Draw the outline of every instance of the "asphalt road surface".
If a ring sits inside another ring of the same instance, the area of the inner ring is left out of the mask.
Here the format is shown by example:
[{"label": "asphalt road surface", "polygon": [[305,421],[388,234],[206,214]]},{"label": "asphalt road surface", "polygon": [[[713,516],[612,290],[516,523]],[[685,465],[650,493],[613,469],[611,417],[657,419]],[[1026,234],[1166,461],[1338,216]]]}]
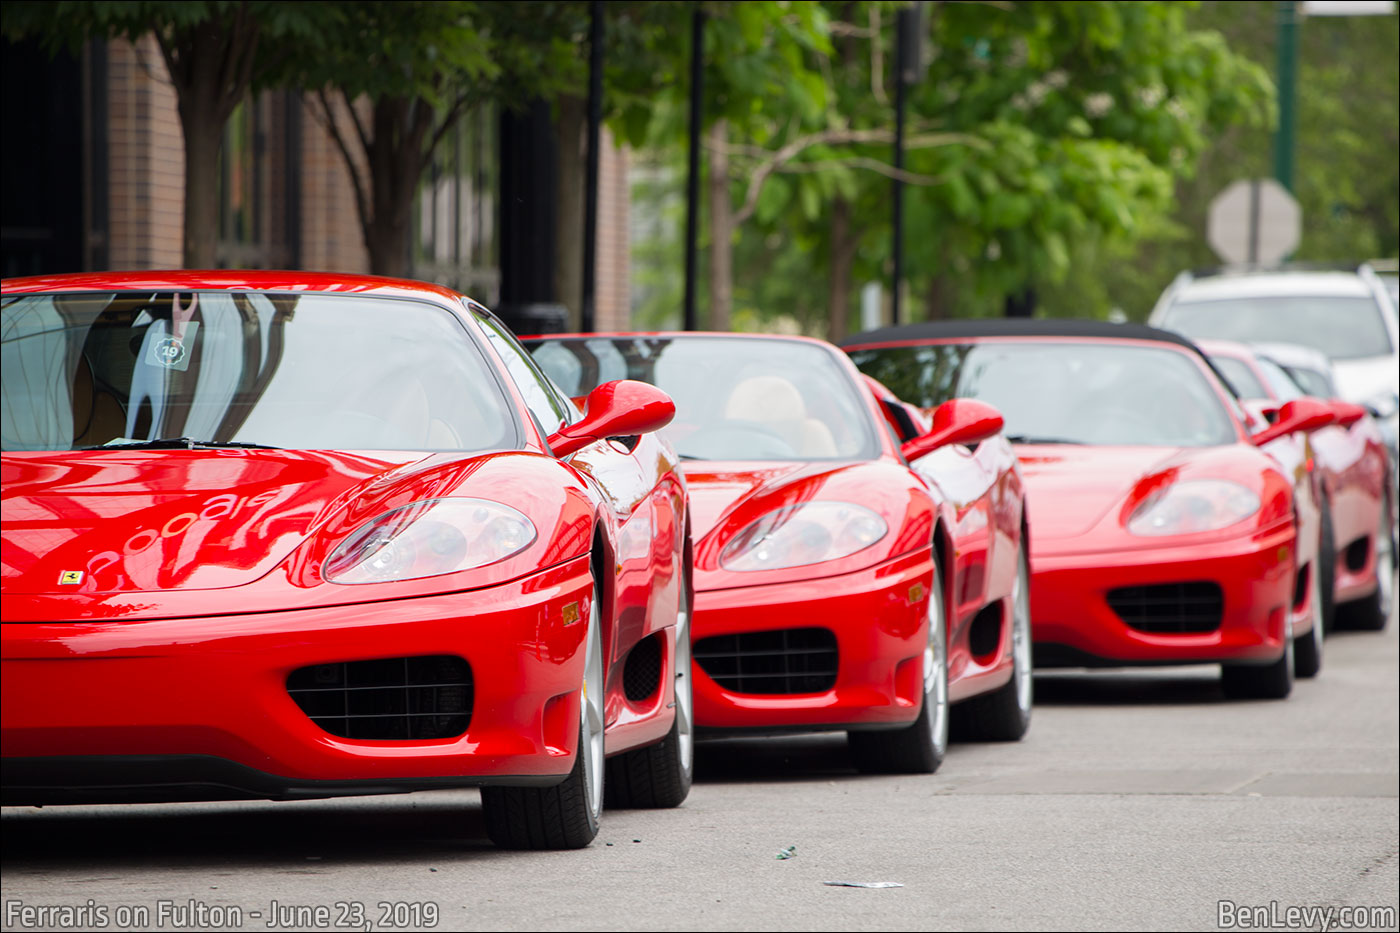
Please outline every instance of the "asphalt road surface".
[{"label": "asphalt road surface", "polygon": [[[687,804],[675,811],[608,811],[595,844],[575,852],[518,853],[496,850],[486,839],[476,791],[332,801],[27,809],[2,812],[4,929],[122,929],[121,921],[146,929],[365,929],[524,930],[1241,929],[1296,920],[1295,929],[1395,928],[1398,891],[1400,720],[1395,613],[1385,633],[1341,633],[1328,640],[1323,672],[1281,703],[1224,700],[1214,667],[1038,675],[1037,707],[1030,735],[1021,744],[955,744],[936,776],[870,777],[854,773],[841,735],[712,741],[697,746],[697,781]],[[1385,915],[1288,915],[1289,908],[1390,908]],[[829,881],[894,882],[903,887],[833,887]],[[63,906],[88,909],[72,917],[41,909]]]}]

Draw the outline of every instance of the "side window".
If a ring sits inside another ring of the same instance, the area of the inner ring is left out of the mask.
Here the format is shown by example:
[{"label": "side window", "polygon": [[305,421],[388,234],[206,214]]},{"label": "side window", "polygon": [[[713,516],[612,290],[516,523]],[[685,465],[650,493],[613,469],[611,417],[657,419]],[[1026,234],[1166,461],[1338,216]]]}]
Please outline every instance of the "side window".
[{"label": "side window", "polygon": [[581,416],[575,406],[538,369],[528,354],[496,318],[471,309],[486,337],[503,361],[509,374],[520,390],[531,413],[546,435],[555,432],[563,425],[577,420]]}]

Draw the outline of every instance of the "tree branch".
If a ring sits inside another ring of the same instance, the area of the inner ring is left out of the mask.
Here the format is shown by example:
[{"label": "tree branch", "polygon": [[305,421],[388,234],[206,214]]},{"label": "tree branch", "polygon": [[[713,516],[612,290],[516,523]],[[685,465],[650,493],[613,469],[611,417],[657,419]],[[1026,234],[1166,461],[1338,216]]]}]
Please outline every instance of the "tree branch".
[{"label": "tree branch", "polygon": [[870,31],[874,36],[871,46],[871,88],[873,96],[881,106],[888,106],[890,102],[884,88],[884,77],[883,54],[881,31],[881,19],[878,5],[872,3],[869,8]]},{"label": "tree branch", "polygon": [[[335,143],[346,165],[353,188],[357,210],[363,230],[368,231],[372,218],[365,181],[356,161],[352,156],[351,152],[337,121],[328,96],[324,88],[316,92],[321,108],[320,113],[315,106],[307,105],[315,120],[328,132]],[[353,112],[353,108],[347,99],[346,106]]]},{"label": "tree branch", "polygon": [[367,130],[354,106],[353,102],[342,91],[342,96],[345,101],[347,110],[361,145],[367,156],[372,150],[372,141]]},{"label": "tree branch", "polygon": [[[834,143],[889,142],[893,140],[893,131],[886,129],[869,129],[863,130],[839,129],[813,133],[799,138],[771,153],[755,167],[750,175],[744,204],[734,216],[735,227],[742,224],[754,213],[762,186],[769,176],[791,161],[804,150],[817,145]],[[961,133],[931,133],[909,140],[906,144],[908,148],[928,148],[936,146],[960,144],[986,147],[987,143],[979,138]]]},{"label": "tree branch", "polygon": [[[474,96],[468,91],[463,91],[454,102],[444,118],[442,123],[434,132],[426,151],[430,153],[434,151],[451,128],[466,111],[474,108],[479,101],[471,100]],[[468,100],[472,101],[469,107]]]},{"label": "tree branch", "polygon": [[786,174],[812,173],[836,167],[861,168],[872,170],[893,179],[897,179],[910,184],[925,186],[939,184],[944,181],[943,177],[922,175],[897,168],[874,158],[862,156],[852,156],[848,158],[824,160],[809,162],[794,162],[778,167],[776,171]]}]

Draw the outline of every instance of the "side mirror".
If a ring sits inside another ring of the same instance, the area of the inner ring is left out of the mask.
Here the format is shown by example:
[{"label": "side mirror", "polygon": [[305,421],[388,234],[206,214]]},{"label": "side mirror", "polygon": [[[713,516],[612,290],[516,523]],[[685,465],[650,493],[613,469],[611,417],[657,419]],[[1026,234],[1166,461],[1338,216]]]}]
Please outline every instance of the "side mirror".
[{"label": "side mirror", "polygon": [[1281,407],[1274,401],[1267,399],[1248,399],[1241,402],[1241,407],[1245,410],[1248,420],[1246,427],[1251,432],[1263,429],[1277,421]]},{"label": "side mirror", "polygon": [[1309,433],[1334,423],[1337,419],[1337,414],[1331,405],[1312,398],[1301,398],[1285,403],[1281,409],[1276,422],[1251,437],[1251,441],[1257,446],[1262,446],[1282,436],[1297,432]]},{"label": "side mirror", "polygon": [[1337,416],[1337,424],[1343,427],[1350,427],[1371,413],[1364,406],[1335,399],[1329,402]]},{"label": "side mirror", "polygon": [[631,380],[618,380],[600,385],[588,395],[582,420],[562,428],[547,439],[556,456],[561,458],[604,438],[637,435],[656,431],[670,423],[676,413],[674,403],[665,392],[647,383]]},{"label": "side mirror", "polygon": [[913,461],[949,444],[973,444],[994,436],[1003,429],[1004,419],[998,410],[989,404],[973,399],[952,399],[939,406],[932,414],[932,429],[927,433],[901,444],[901,450],[907,460]]}]

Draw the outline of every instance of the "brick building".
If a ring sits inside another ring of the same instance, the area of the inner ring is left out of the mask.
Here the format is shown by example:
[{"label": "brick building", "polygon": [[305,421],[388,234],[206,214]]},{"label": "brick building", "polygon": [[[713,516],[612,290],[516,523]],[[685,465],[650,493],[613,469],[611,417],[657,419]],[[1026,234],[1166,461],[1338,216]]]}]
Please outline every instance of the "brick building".
[{"label": "brick building", "polygon": [[[91,42],[79,54],[50,57],[33,43],[4,43],[3,108],[12,131],[4,153],[0,267],[5,276],[71,271],[177,268],[182,264],[183,150],[175,98],[156,44],[149,37],[139,42]],[[221,166],[218,265],[227,268],[285,268],[362,273],[369,271],[350,177],[317,109],[295,92],[271,91],[243,102],[226,126]],[[517,293],[532,302],[557,301],[539,267],[559,248],[578,248],[577,238],[556,236],[551,198],[522,219],[502,217],[503,205],[521,202],[502,183],[532,198],[555,190],[552,156],[530,159],[531,174],[502,170],[503,154],[553,145],[540,124],[478,111],[465,119],[440,147],[421,185],[416,204],[411,260],[412,276],[453,286],[492,306]],[[595,323],[600,329],[626,327],[629,317],[628,165],[626,153],[605,137],[600,160]],[[518,257],[502,270],[502,255]]]}]

